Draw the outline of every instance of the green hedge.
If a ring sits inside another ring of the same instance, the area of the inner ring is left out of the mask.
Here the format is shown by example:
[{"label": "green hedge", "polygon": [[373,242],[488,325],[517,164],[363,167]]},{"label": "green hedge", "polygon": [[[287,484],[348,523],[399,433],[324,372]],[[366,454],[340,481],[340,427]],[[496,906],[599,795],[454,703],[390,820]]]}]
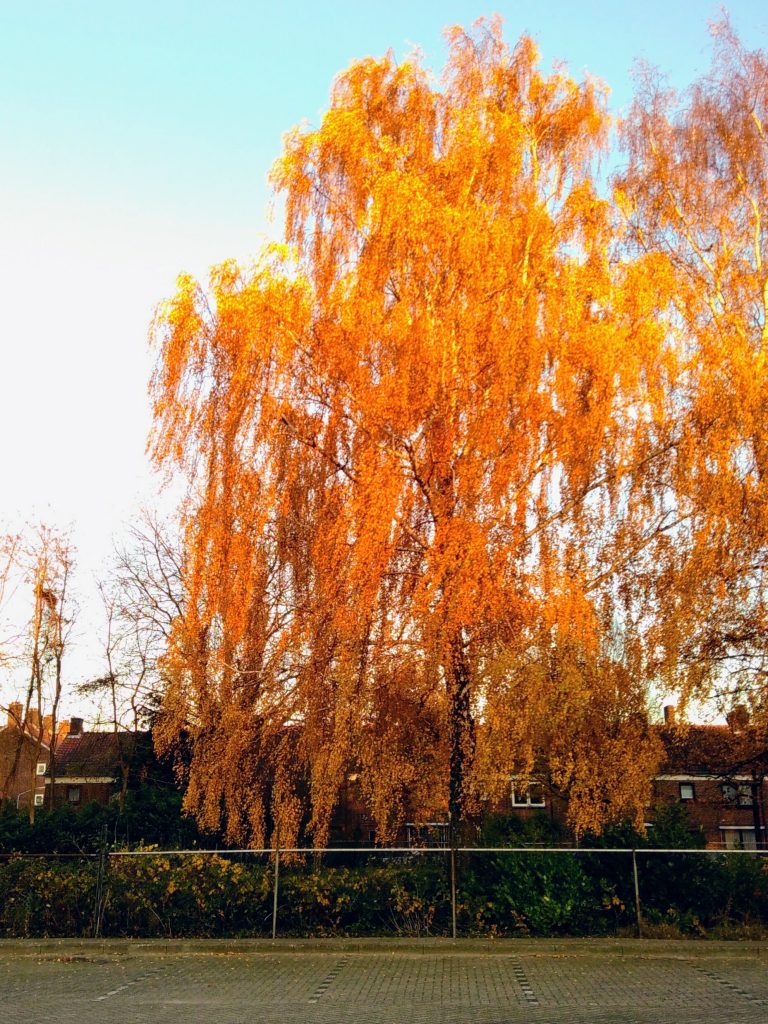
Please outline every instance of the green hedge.
[{"label": "green hedge", "polygon": [[[105,881],[102,934],[106,936],[153,936],[176,937],[255,936],[271,934],[274,872],[270,866],[239,862],[213,853],[179,857],[162,854],[155,856],[110,858]],[[280,934],[300,935],[441,934],[448,928],[450,913],[445,875],[436,865],[415,866],[403,864],[386,866],[287,868],[281,873],[279,920]],[[96,899],[98,861],[51,861],[18,857],[0,864],[0,935],[7,937],[87,936],[92,933]]]},{"label": "green hedge", "polygon": [[[631,848],[637,849],[643,919],[648,935],[764,934],[768,924],[768,857],[643,854],[650,840],[624,827],[588,841],[590,852],[552,854],[539,852],[457,855],[457,923],[460,934],[481,936],[629,934],[635,926]],[[273,866],[255,857],[213,854],[157,855],[108,858],[103,893],[101,933],[106,936],[163,937],[265,936],[272,933]],[[434,852],[406,856],[342,854],[281,864],[278,927],[280,936],[450,935],[451,925],[448,853]],[[93,932],[99,864],[95,856],[68,859],[7,854],[0,862],[0,936],[88,936]],[[91,814],[56,811],[25,832],[16,813],[0,816],[0,834],[7,846],[44,847],[53,835],[56,849],[97,850],[107,808]],[[488,817],[477,836],[477,846],[506,847],[561,844],[566,837],[543,815],[525,822],[511,815]],[[683,808],[673,807],[657,812],[653,838],[656,846],[697,849],[703,838],[689,829]],[[120,820],[120,828],[176,832],[180,821],[171,814],[163,825],[163,802],[145,797]],[[601,847],[625,847],[627,854],[600,853]]]},{"label": "green hedge", "polygon": [[74,811],[68,804],[53,811],[38,808],[34,824],[30,824],[26,811],[18,811],[12,801],[0,802],[0,854],[15,853],[85,853],[99,851],[105,830],[110,845],[131,846],[153,844],[168,848],[210,847],[221,843],[221,836],[201,834],[193,819],[182,812],[182,794],[174,789],[147,786],[127,793],[122,810],[116,797],[105,805],[93,801]]},{"label": "green hedge", "polygon": [[[630,932],[634,923],[629,856],[623,866],[629,879],[620,886],[602,873],[599,865],[608,855],[529,854],[463,855],[458,858],[458,923],[460,934],[482,936],[549,935],[598,935]],[[157,856],[110,858],[105,878],[102,932],[103,936],[154,937],[265,936],[271,934],[272,866],[207,854]],[[355,866],[292,865],[281,868],[278,934],[284,936],[446,935],[450,933],[449,877],[445,855],[431,854],[384,863],[361,863]],[[666,872],[666,890],[655,894],[641,857],[640,881],[645,922],[659,934],[704,934],[712,930],[768,924],[768,862],[744,857],[691,858],[653,867]],[[93,929],[98,861],[15,858],[0,862],[0,937],[89,936]],[[701,890],[701,871],[709,885],[706,904],[692,907],[688,892]],[[612,871],[618,877],[618,862],[626,859],[613,854]]]}]

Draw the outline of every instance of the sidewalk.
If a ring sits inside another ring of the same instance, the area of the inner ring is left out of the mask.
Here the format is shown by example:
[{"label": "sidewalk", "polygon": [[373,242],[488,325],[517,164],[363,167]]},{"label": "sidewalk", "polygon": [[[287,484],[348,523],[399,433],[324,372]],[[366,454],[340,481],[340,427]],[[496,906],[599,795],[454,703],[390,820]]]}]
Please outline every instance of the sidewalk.
[{"label": "sidewalk", "polygon": [[421,953],[425,955],[499,955],[543,953],[576,956],[617,956],[708,957],[712,956],[739,957],[768,957],[768,941],[716,941],[692,939],[528,938],[502,939],[458,938],[428,938],[357,938],[199,939],[174,938],[162,939],[0,939],[0,957],[9,952],[33,954],[61,950],[90,954],[96,951],[113,955],[223,952],[256,953],[331,953],[346,952],[369,953]]}]

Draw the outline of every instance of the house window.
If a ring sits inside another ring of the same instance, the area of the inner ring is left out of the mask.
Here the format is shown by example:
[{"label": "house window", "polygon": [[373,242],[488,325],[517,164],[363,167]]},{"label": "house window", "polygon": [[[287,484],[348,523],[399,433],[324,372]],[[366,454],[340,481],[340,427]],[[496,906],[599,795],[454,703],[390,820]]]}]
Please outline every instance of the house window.
[{"label": "house window", "polygon": [[695,800],[695,792],[693,783],[680,783],[679,787],[680,801],[691,801]]},{"label": "house window", "polygon": [[545,804],[542,787],[540,785],[533,783],[524,788],[520,788],[514,781],[512,784],[512,805],[515,807],[534,807],[543,808]]},{"label": "house window", "polygon": [[725,827],[721,827],[721,833],[726,848],[736,850],[740,849],[749,850],[756,849],[755,833],[754,828]]},{"label": "house window", "polygon": [[721,786],[721,789],[724,801],[731,804],[735,804],[740,807],[751,807],[753,803],[752,786],[748,783],[744,783],[736,785],[732,783],[726,783]]},{"label": "house window", "polygon": [[753,799],[752,788],[750,784],[739,784],[738,789],[737,802],[739,807],[752,807],[753,803]]},{"label": "house window", "polygon": [[80,786],[69,786],[67,796],[69,804],[76,804],[80,802],[81,797]]},{"label": "house window", "polygon": [[44,776],[47,768],[47,764],[43,762],[39,762],[36,766],[36,776]]},{"label": "house window", "polygon": [[44,803],[44,794],[40,793],[36,793],[34,796],[34,805],[37,807],[42,807]]}]

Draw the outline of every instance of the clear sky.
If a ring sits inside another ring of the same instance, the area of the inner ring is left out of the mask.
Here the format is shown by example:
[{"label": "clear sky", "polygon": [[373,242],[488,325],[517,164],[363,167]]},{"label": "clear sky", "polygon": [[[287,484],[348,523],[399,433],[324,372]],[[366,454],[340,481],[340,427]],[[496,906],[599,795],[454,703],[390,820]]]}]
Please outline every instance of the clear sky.
[{"label": "clear sky", "polygon": [[[649,0],[633,5],[605,0],[550,0],[488,4],[460,0],[312,3],[152,0],[120,4],[95,0],[0,0],[0,529],[37,518],[62,527],[72,524],[80,556],[79,582],[84,609],[78,645],[67,667],[71,682],[101,671],[93,635],[92,579],[109,553],[113,537],[140,504],[153,502],[158,487],[149,474],[144,449],[149,422],[146,385],[153,361],[145,343],[153,307],[172,292],[179,271],[205,275],[209,266],[227,257],[246,258],[281,227],[269,222],[267,172],[280,151],[282,134],[298,122],[318,123],[334,76],[356,58],[393,49],[399,57],[417,45],[437,71],[443,63],[442,28],[498,11],[510,42],[526,31],[538,41],[545,65],[563,59],[576,77],[588,71],[611,86],[611,108],[618,113],[630,102],[632,61],[641,57],[668,72],[671,84],[682,88],[708,66],[708,21],[719,16],[720,6],[707,0]],[[735,28],[748,46],[768,47],[768,4],[763,0],[733,0],[727,7]]]}]

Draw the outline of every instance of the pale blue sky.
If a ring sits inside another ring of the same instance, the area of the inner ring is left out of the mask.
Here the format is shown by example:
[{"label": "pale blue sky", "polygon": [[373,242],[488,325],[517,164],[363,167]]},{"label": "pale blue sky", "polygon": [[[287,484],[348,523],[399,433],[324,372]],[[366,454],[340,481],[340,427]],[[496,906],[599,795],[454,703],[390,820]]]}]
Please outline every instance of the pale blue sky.
[{"label": "pale blue sky", "polygon": [[[145,337],[154,305],[171,292],[177,271],[205,274],[208,266],[229,256],[246,257],[257,249],[262,235],[280,230],[267,222],[267,170],[280,151],[282,134],[300,121],[319,122],[334,76],[356,58],[393,48],[398,57],[419,44],[429,65],[439,71],[444,53],[441,32],[448,23],[468,24],[482,14],[501,13],[509,41],[528,31],[539,42],[545,65],[562,58],[578,78],[587,70],[611,86],[611,107],[619,112],[630,100],[632,60],[641,57],[668,71],[672,85],[684,86],[709,63],[707,22],[718,15],[719,5],[701,0],[650,0],[632,5],[616,2],[473,2],[271,3],[136,1],[132,3],[0,0],[0,438],[0,527],[37,516],[58,525],[74,522],[84,591],[125,518],[155,491],[144,461],[147,422],[146,381],[151,365]],[[727,9],[746,45],[768,47],[768,5],[762,0],[732,0]],[[75,677],[96,672],[94,648],[84,637],[70,671]]]},{"label": "pale blue sky", "polygon": [[[282,134],[300,120],[318,121],[333,77],[355,58],[393,48],[399,56],[418,43],[431,63],[439,68],[443,58],[442,28],[449,23],[467,24],[487,9],[469,2],[292,4],[135,1],[129,5],[106,2],[0,2],[0,170],[3,187],[22,199],[57,201],[96,211],[120,209],[126,216],[185,224],[211,240],[211,259],[224,255],[218,242],[226,225],[238,243],[264,227],[265,172],[279,152]],[[576,75],[587,69],[611,85],[613,107],[621,108],[630,97],[630,66],[641,56],[669,71],[674,84],[684,84],[707,63],[707,21],[718,14],[719,5],[701,0],[652,0],[642,3],[548,0],[541,3],[495,3],[511,41],[527,30],[539,41],[546,62],[562,57]],[[768,5],[757,0],[736,0],[728,6],[743,38],[764,44],[768,33]]]}]

